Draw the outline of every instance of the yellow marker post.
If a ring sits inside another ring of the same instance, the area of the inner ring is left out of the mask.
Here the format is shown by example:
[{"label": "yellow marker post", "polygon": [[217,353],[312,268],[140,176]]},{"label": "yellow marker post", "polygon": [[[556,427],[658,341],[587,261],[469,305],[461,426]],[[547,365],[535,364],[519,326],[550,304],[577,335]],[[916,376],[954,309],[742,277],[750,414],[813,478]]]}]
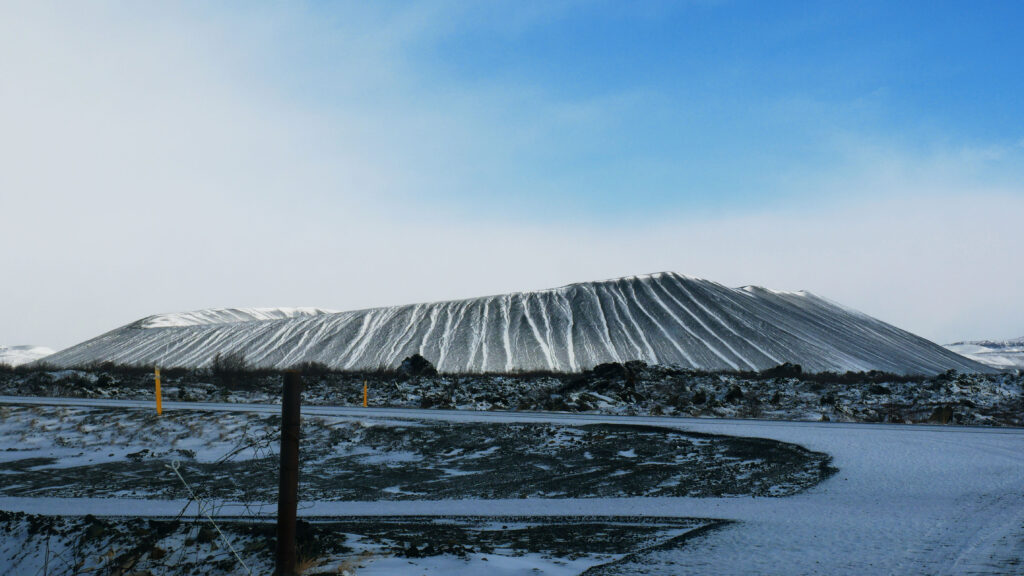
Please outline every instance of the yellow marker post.
[{"label": "yellow marker post", "polygon": [[162,415],[162,403],[161,386],[160,369],[157,367],[154,368],[155,376],[155,387],[156,409],[158,415]]},{"label": "yellow marker post", "polygon": [[368,405],[368,388],[366,380],[364,380],[363,401],[363,407],[367,407]]}]

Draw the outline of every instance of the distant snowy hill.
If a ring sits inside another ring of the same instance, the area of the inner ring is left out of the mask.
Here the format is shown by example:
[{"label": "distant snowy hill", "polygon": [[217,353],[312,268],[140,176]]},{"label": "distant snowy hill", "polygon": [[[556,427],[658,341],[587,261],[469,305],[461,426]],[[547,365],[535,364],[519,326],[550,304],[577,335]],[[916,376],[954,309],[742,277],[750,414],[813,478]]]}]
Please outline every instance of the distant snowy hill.
[{"label": "distant snowy hill", "polygon": [[971,359],[997,368],[1008,369],[1024,369],[1024,337],[1012,340],[996,341],[991,340],[959,342],[947,345],[946,348]]},{"label": "distant snowy hill", "polygon": [[53,354],[54,350],[46,347],[26,345],[18,346],[6,346],[0,345],[0,364],[4,364],[12,366],[16,366],[29,363],[43,358]]},{"label": "distant snowy hill", "polygon": [[75,366],[104,361],[131,364],[195,367],[209,366],[216,355],[242,354],[251,366],[286,367],[310,361],[342,369],[395,368],[406,357],[419,352],[444,372],[579,371],[605,362],[634,360],[712,370],[758,370],[789,362],[799,363],[808,371],[884,370],[889,372],[934,374],[949,369],[972,372],[992,370],[908,332],[806,292],[780,292],[757,287],[729,288],[711,281],[666,273],[567,285],[561,288],[453,301],[331,313],[317,309],[261,310],[215,310],[150,317],[114,330],[48,357],[47,363],[59,366]]}]

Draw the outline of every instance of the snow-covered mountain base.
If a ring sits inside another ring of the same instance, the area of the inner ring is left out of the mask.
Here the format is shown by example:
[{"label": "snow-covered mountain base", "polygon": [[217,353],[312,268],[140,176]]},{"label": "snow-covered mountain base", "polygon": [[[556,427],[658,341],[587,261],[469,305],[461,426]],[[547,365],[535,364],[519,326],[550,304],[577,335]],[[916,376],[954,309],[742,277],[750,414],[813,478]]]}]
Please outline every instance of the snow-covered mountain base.
[{"label": "snow-covered mountain base", "polygon": [[0,345],[0,365],[16,366],[29,363],[46,357],[53,354],[54,350],[46,347],[29,345],[15,346],[6,346]]},{"label": "snow-covered mountain base", "polygon": [[148,317],[48,357],[47,363],[61,368],[108,362],[124,364],[196,367],[210,366],[218,356],[244,358],[248,366],[284,368],[305,363],[319,363],[335,369],[366,370],[397,367],[405,357],[420,353],[441,371],[451,373],[514,372],[543,370],[574,372],[608,362],[638,361],[705,370],[760,370],[788,362],[799,364],[807,371],[870,371],[935,374],[952,368],[962,372],[985,372],[991,369],[896,327],[806,292],[781,292],[758,287],[729,288],[715,282],[669,273],[568,285],[555,289],[453,301],[331,313],[316,309],[275,313],[267,311],[220,310]]},{"label": "snow-covered mountain base", "polygon": [[946,345],[947,348],[961,355],[981,363],[1000,369],[1013,369],[1024,370],[1024,336],[1013,340],[1001,341],[990,341],[992,340],[962,342]]}]

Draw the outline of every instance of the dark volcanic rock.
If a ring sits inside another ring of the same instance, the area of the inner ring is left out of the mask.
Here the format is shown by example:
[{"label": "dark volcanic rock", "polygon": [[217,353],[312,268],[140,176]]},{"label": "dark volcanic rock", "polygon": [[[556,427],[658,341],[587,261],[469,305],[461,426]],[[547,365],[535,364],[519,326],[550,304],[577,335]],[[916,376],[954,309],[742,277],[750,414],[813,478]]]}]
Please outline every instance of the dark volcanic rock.
[{"label": "dark volcanic rock", "polygon": [[409,377],[424,376],[435,376],[439,373],[431,362],[419,354],[415,354],[404,359],[399,368],[399,372],[404,375]]},{"label": "dark volcanic rock", "polygon": [[783,364],[760,371],[763,377],[776,378],[799,378],[803,372],[802,366],[798,364],[795,364],[788,362],[783,363]]}]

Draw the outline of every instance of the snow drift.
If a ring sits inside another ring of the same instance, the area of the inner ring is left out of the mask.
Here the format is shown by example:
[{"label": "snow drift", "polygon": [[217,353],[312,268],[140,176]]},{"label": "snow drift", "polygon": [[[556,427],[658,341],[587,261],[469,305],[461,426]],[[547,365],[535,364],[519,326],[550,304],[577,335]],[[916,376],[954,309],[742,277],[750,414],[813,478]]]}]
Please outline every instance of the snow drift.
[{"label": "snow drift", "polygon": [[606,362],[634,360],[708,370],[759,370],[787,362],[799,363],[808,371],[879,371],[932,374],[951,369],[967,372],[988,372],[989,368],[917,336],[806,292],[781,292],[758,287],[729,288],[714,282],[667,273],[574,284],[559,288],[454,301],[336,312],[313,309],[235,309],[152,316],[49,356],[46,363],[64,368],[99,362],[191,367],[209,366],[217,355],[243,355],[249,366],[283,368],[307,362],[322,363],[333,368],[357,370],[397,367],[403,359],[418,352],[444,372],[578,371]]}]

